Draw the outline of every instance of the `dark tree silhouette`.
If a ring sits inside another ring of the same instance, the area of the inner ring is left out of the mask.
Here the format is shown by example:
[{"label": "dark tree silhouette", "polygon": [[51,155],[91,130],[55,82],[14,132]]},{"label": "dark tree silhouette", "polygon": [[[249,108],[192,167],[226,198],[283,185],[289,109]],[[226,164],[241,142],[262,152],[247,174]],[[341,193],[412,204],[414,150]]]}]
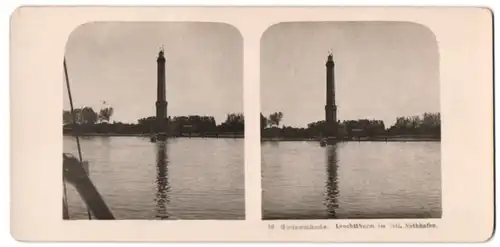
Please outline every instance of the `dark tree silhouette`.
[{"label": "dark tree silhouette", "polygon": [[217,126],[218,130],[222,132],[244,132],[244,117],[242,113],[232,113],[228,114],[226,119],[221,125]]},{"label": "dark tree silhouette", "polygon": [[260,125],[262,130],[266,128],[268,125],[268,120],[261,112],[260,115]]},{"label": "dark tree silhouette", "polygon": [[271,126],[279,127],[279,125],[283,118],[283,113],[281,112],[275,112],[271,114],[270,115],[268,119],[270,121],[268,121]]},{"label": "dark tree silhouette", "polygon": [[[87,125],[96,123],[98,119],[98,114],[90,107],[84,107],[82,108],[78,108],[74,109],[74,112],[77,124],[85,124]],[[67,110],[63,111],[63,124],[68,124],[73,123],[71,112]]]},{"label": "dark tree silhouette", "polygon": [[99,122],[109,122],[111,117],[113,114],[113,108],[111,107],[107,107],[102,109],[101,109],[98,116]]}]

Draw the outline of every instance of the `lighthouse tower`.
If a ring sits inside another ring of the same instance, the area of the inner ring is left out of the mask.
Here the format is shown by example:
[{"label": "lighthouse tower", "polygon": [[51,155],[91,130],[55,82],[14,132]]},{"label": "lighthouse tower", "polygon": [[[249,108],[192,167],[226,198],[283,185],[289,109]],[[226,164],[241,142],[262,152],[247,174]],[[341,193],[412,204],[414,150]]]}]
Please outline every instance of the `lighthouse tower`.
[{"label": "lighthouse tower", "polygon": [[167,129],[168,122],[167,117],[167,106],[168,104],[166,100],[166,87],[165,83],[166,79],[165,72],[165,65],[166,61],[163,48],[162,48],[158,54],[157,63],[157,90],[156,113],[156,118],[157,126],[156,133],[166,133]]},{"label": "lighthouse tower", "polygon": [[326,66],[326,97],[325,114],[326,130],[325,128],[326,133],[325,134],[332,137],[337,135],[337,107],[335,101],[335,79],[334,68],[335,66],[332,53],[330,52],[327,59]]}]

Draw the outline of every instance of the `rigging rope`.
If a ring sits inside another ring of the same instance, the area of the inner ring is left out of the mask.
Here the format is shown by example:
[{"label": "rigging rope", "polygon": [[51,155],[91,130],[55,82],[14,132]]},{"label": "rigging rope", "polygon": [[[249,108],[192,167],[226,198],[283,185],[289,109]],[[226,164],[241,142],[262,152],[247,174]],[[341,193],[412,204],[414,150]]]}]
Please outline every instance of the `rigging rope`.
[{"label": "rigging rope", "polygon": [[[75,133],[79,158],[80,164],[84,164],[83,163],[81,148],[78,134],[76,132],[76,117],[74,111],[73,101],[72,97],[71,92],[68,75],[67,70],[66,61],[64,57],[64,61],[63,63],[67,89],[70,103],[70,107],[73,125],[73,130]],[[67,199],[65,182],[63,180],[64,188],[64,196],[67,206]],[[92,218],[91,215],[90,211],[87,206],[87,212],[89,220]]]}]

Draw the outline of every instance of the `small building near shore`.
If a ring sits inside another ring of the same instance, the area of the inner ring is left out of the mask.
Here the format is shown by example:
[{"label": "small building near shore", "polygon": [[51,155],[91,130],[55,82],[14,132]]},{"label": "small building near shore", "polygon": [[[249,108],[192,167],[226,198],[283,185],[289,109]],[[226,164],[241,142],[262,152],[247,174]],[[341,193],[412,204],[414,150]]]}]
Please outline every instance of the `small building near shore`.
[{"label": "small building near shore", "polygon": [[362,129],[359,129],[355,128],[357,129],[352,129],[351,132],[351,136],[357,138],[361,137],[365,137],[366,136],[366,132]]}]

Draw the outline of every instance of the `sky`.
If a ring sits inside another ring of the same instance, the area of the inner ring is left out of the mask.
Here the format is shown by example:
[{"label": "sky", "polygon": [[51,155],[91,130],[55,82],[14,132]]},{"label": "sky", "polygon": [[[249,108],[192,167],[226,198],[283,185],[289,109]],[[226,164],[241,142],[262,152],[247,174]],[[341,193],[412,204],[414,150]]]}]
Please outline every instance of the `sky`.
[{"label": "sky", "polygon": [[[159,50],[163,46],[166,58],[166,93],[169,116],[190,115],[201,115],[214,116],[218,123],[223,122],[228,113],[243,112],[243,40],[238,30],[230,25],[219,23],[173,22],[95,22],[82,25],[73,31],[68,40],[65,55],[74,107],[90,106],[97,110],[105,106],[112,106],[115,111],[110,121],[119,121],[127,123],[136,123],[137,119],[155,115],[155,109],[157,82],[157,58]],[[70,109],[66,85],[64,87],[64,109]]]},{"label": "sky", "polygon": [[433,33],[423,25],[406,22],[311,22],[279,23],[266,30],[261,40],[261,109],[264,115],[279,111],[283,112],[282,124],[289,126],[306,127],[308,123],[324,120],[326,97],[326,63],[328,51],[332,51],[335,64],[335,79],[337,114],[337,120],[374,119],[383,120],[387,128],[393,124],[398,116],[407,116],[420,115],[426,112],[440,112],[439,95],[439,54],[437,41]]}]

